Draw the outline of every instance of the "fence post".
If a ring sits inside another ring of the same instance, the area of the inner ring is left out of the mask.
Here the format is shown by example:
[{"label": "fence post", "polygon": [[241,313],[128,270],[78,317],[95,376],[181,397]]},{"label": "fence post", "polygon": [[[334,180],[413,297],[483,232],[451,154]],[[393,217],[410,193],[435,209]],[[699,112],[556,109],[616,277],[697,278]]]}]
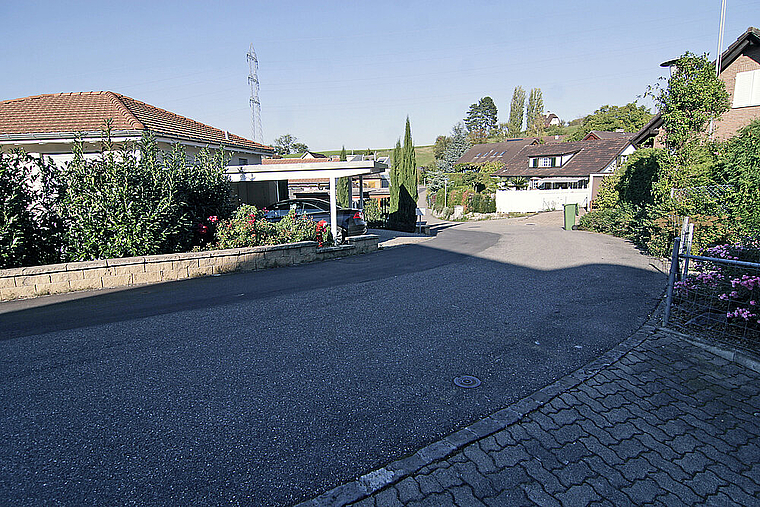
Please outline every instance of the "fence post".
[{"label": "fence post", "polygon": [[674,242],[668,281],[666,301],[665,311],[663,319],[663,327],[667,327],[669,321],[675,280],[678,270],[678,265],[680,242],[680,237],[675,237]]}]

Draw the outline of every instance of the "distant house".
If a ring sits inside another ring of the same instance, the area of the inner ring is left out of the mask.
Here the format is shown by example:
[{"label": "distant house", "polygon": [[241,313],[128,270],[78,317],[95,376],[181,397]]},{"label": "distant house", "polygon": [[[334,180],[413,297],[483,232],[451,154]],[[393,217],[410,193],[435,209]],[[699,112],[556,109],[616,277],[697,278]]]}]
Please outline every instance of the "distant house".
[{"label": "distant house", "polygon": [[[751,27],[722,53],[719,77],[725,84],[729,96],[731,107],[714,125],[713,135],[714,139],[726,139],[734,136],[738,130],[760,117],[760,29]],[[664,144],[662,115],[658,114],[632,138],[632,142],[636,147],[650,145],[661,148]],[[675,61],[663,63],[663,66],[671,66]]]},{"label": "distant house", "polygon": [[494,177],[504,178],[508,181],[521,181],[526,184],[524,189],[517,186],[497,191],[496,198],[497,212],[529,212],[556,209],[564,204],[575,203],[588,208],[596,196],[602,179],[610,174],[636,150],[630,142],[630,138],[621,136],[617,139],[597,139],[574,142],[526,145],[506,163],[502,169],[494,173]]},{"label": "distant house", "polygon": [[614,131],[604,131],[592,130],[587,133],[582,140],[591,140],[614,139],[630,139],[634,137],[636,133],[623,132],[622,130]]},{"label": "distant house", "polygon": [[545,126],[547,128],[553,126],[558,126],[562,124],[562,123],[559,117],[556,114],[549,112],[544,116]]},{"label": "distant house", "polygon": [[[359,187],[361,186],[364,198],[380,199],[389,197],[390,177],[387,169],[381,172],[363,175],[361,180],[357,178],[352,178],[353,198],[358,201],[359,193]],[[287,195],[291,198],[312,198],[329,199],[330,182],[329,178],[289,178],[287,186]],[[299,158],[271,158],[263,159],[263,165],[278,165],[284,167],[302,161],[314,164],[324,164],[333,166],[340,161],[338,156],[309,157],[303,156]],[[354,155],[348,154],[346,162],[375,162],[375,155]],[[376,160],[383,168],[390,165],[389,157],[380,157]]]},{"label": "distant house", "polygon": [[[229,164],[239,166],[261,163],[262,157],[274,155],[273,148],[111,91],[47,94],[0,101],[0,145],[4,151],[20,147],[32,154],[45,156],[61,166],[73,159],[72,146],[76,138],[82,139],[85,157],[95,157],[101,151],[103,130],[109,120],[112,141],[118,146],[128,142],[138,142],[145,132],[151,132],[161,150],[167,151],[176,143],[183,145],[188,158],[193,159],[204,146],[214,149],[224,146],[230,158]],[[267,204],[278,199],[278,182],[264,182],[255,184],[239,183],[233,184],[233,190],[239,202]]]}]

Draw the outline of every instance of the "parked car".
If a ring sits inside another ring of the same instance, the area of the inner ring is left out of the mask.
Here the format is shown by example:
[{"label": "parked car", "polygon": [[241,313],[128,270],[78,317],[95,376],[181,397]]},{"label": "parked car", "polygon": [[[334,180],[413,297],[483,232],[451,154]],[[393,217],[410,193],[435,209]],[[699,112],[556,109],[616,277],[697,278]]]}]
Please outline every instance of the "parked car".
[{"label": "parked car", "polygon": [[[266,219],[271,222],[278,222],[293,209],[300,215],[305,215],[315,221],[325,220],[330,224],[330,203],[320,199],[291,199],[280,201],[267,207]],[[362,210],[344,208],[339,206],[337,210],[337,230],[334,235],[335,244],[340,244],[344,242],[346,237],[367,234],[367,224]]]}]

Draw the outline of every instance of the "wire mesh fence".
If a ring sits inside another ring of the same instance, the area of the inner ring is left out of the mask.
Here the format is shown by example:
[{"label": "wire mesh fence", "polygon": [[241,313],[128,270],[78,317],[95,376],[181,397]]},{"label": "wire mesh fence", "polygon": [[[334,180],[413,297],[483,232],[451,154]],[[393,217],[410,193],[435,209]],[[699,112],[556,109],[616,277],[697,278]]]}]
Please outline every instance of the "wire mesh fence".
[{"label": "wire mesh fence", "polygon": [[693,255],[680,251],[680,237],[675,242],[668,291],[668,302],[664,322],[665,326],[696,334],[705,339],[760,354],[760,240],[749,240],[733,245],[721,245],[707,249],[702,255]]}]

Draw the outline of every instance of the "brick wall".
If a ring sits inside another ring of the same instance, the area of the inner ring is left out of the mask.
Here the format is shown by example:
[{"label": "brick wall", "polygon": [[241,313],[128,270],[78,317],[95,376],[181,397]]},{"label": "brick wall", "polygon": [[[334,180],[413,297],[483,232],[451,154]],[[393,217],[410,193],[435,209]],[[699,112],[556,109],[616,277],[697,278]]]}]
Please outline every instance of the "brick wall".
[{"label": "brick wall", "polygon": [[[734,136],[738,130],[747,125],[754,119],[760,118],[760,106],[750,106],[746,107],[734,108],[723,114],[720,120],[716,124],[715,135],[716,139],[726,139]],[[760,47],[750,47],[721,73],[720,77],[724,82],[730,97],[730,102],[733,103],[733,98],[735,86],[736,74],[740,72],[751,71],[760,69]]]},{"label": "brick wall", "polygon": [[317,243],[309,241],[282,245],[135,257],[78,262],[0,270],[0,300],[8,300],[83,290],[119,287],[151,283],[157,283],[238,271],[252,271],[372,252],[378,250],[378,235],[367,235],[348,238],[347,244],[335,247],[318,248]]}]

